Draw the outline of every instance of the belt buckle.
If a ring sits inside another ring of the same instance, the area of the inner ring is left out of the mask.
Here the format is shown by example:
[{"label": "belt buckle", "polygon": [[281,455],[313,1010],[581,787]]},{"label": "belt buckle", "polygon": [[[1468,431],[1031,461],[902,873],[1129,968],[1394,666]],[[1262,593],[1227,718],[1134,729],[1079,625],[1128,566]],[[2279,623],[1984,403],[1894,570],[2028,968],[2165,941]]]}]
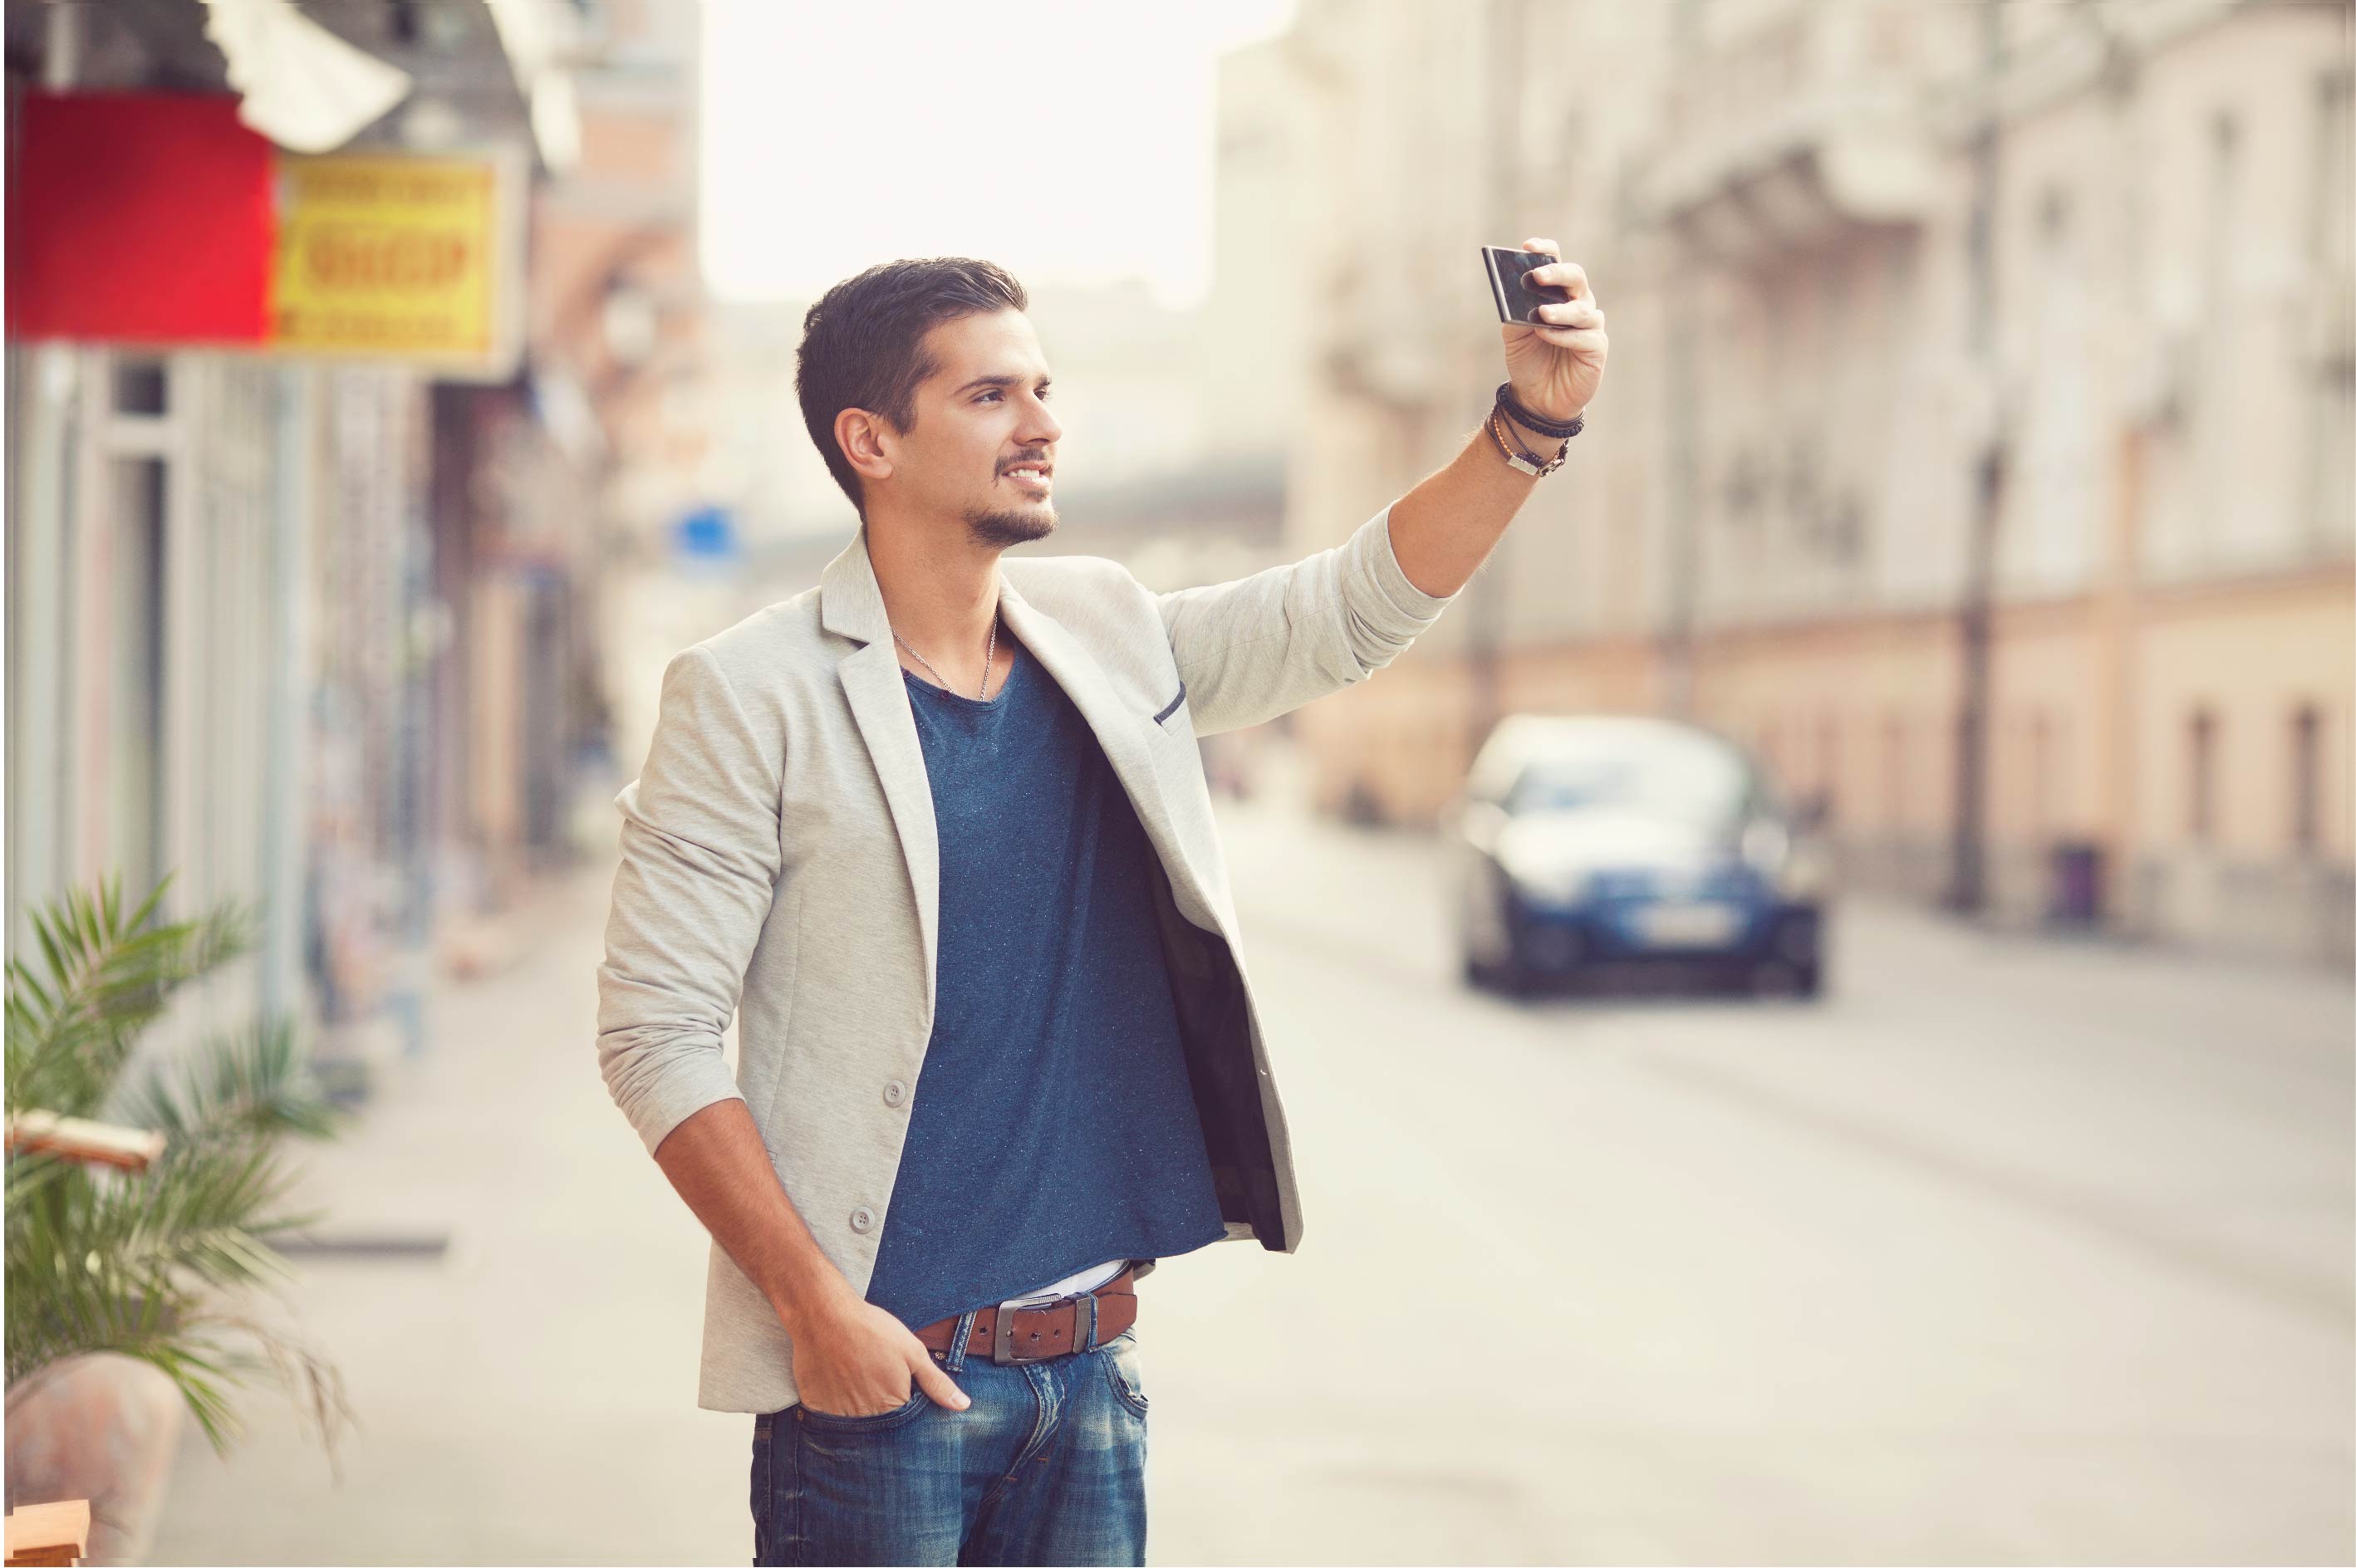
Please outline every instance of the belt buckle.
[{"label": "belt buckle", "polygon": [[[1033,1357],[1020,1355],[1013,1347],[1015,1303],[1001,1302],[995,1309],[993,1341],[991,1357],[992,1363],[1000,1365],[1023,1365],[1052,1360],[1065,1352],[1050,1351],[1044,1355]],[[1090,1339],[1095,1331],[1097,1299],[1093,1293],[1069,1298],[1074,1303],[1074,1332],[1071,1351],[1081,1349],[1079,1302],[1086,1302],[1089,1309],[1087,1314]],[[1040,1304],[1026,1309],[1036,1311],[1049,1310],[1065,1303],[1057,1301]]]}]

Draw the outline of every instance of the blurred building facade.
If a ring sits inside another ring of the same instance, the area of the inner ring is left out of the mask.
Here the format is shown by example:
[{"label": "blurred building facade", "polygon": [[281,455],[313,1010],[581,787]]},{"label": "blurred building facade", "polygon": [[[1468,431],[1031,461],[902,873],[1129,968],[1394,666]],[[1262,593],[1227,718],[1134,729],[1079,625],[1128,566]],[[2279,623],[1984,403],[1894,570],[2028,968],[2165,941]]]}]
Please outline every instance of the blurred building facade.
[{"label": "blurred building facade", "polygon": [[701,27],[697,7],[645,0],[611,0],[570,16],[563,54],[575,153],[533,187],[525,302],[529,351],[525,372],[505,386],[440,385],[434,393],[450,491],[436,510],[458,526],[440,560],[441,592],[457,617],[456,643],[466,656],[449,666],[448,678],[471,680],[466,723],[440,755],[453,812],[445,839],[463,848],[457,870],[497,906],[517,884],[572,852],[571,820],[594,784],[576,781],[583,771],[626,766],[608,687],[612,639],[628,599],[614,597],[632,565],[661,556],[668,529],[694,501],[704,454],[705,305],[698,256]]},{"label": "blurred building facade", "polygon": [[[606,134],[607,80],[636,73],[675,121],[691,115],[694,29],[669,28],[659,6],[351,0],[304,6],[301,48],[357,48],[359,82],[385,64],[407,79],[388,108],[345,127],[297,124],[269,64],[292,6],[149,0],[122,6],[9,5],[7,54],[12,185],[33,95],[189,95],[230,102],[284,149],[500,155],[529,174],[516,188],[521,353],[507,379],[465,384],[391,352],[322,358],[203,343],[11,338],[8,347],[8,918],[12,951],[27,950],[34,908],[114,873],[134,901],[169,872],[164,918],[186,918],[233,898],[257,912],[259,949],[163,1021],[154,1048],[261,1015],[294,1016],[320,1030],[322,1057],[357,1061],[425,1044],[434,969],[480,962],[491,930],[541,868],[563,860],[575,770],[604,741],[596,607],[609,496],[633,477],[640,427],[601,379],[611,339],[636,332],[629,308],[541,311],[597,245],[565,224],[568,205],[620,179],[659,187],[673,249],[649,245],[605,295],[676,284],[678,235],[692,235],[692,157],[647,173]],[[670,319],[658,293],[656,332],[692,337],[693,292]],[[158,247],[205,243],[202,235],[156,234]]]},{"label": "blurred building facade", "polygon": [[[1399,0],[1305,0],[1294,28],[1223,75],[1222,122],[1301,204],[1315,301],[1302,312],[1306,402],[1291,464],[1293,553],[1326,545],[1440,464],[1475,430],[1502,369],[1475,247],[1547,234],[1588,268],[1612,323],[1613,367],[1569,464],[1540,486],[1455,612],[1384,678],[1300,714],[1323,804],[1408,823],[1433,820],[1493,718],[1511,709],[1680,712],[1751,744],[1794,794],[1821,798],[1851,882],[1954,898],[1960,814],[1985,868],[1985,908],[2023,921],[2053,912],[2058,857],[2097,869],[2101,923],[2115,929],[2347,963],[2356,944],[2349,737],[2356,717],[2356,356],[2352,356],[2348,8],[2195,0],[2039,8],[1700,0],[1649,7],[1524,0],[1443,9]],[[1226,278],[1238,316],[1300,305],[1263,261],[1259,290]]]}]

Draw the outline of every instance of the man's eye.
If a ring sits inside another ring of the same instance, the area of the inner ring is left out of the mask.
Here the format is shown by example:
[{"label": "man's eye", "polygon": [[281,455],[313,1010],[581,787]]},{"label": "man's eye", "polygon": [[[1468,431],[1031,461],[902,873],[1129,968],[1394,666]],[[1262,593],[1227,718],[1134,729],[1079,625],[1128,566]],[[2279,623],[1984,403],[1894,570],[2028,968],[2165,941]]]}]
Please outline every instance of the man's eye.
[{"label": "man's eye", "polygon": [[[976,399],[977,402],[986,398],[993,398],[1001,395],[997,389],[993,389],[986,391]],[[1049,389],[1042,388],[1037,394],[1042,400],[1049,400],[1051,394]]]}]

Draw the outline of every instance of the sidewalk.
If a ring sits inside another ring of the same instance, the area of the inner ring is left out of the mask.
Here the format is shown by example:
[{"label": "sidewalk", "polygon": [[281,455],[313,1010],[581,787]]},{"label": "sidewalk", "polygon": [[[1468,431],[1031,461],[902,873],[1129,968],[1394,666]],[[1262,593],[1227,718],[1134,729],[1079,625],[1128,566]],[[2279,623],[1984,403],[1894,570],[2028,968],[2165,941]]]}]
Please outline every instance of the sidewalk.
[{"label": "sidewalk", "polygon": [[442,984],[432,999],[425,1055],[392,1064],[343,1141],[298,1147],[297,1206],[324,1210],[323,1238],[402,1240],[446,1232],[448,1251],[306,1256],[291,1296],[305,1332],[343,1370],[359,1425],[345,1438],[340,1487],[276,1392],[259,1389],[239,1403],[249,1431],[224,1463],[189,1424],[152,1554],[154,1563],[709,1563],[750,1560],[750,1420],[697,1410],[695,1401],[707,1238],[611,1103],[594,1063],[594,984],[613,868],[604,859],[549,888],[519,925],[529,938],[515,963],[474,984]]}]

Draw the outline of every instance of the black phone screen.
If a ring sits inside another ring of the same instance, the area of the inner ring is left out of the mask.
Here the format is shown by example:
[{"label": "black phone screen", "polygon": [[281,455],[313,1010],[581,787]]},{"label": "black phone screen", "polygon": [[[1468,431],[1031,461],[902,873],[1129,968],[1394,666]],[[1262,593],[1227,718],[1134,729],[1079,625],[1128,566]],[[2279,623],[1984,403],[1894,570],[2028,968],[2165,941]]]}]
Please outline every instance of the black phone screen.
[{"label": "black phone screen", "polygon": [[1526,325],[1542,324],[1537,309],[1540,304],[1568,302],[1569,290],[1559,285],[1530,283],[1525,275],[1532,270],[1551,264],[1558,259],[1547,252],[1484,245],[1481,250],[1500,320]]}]

